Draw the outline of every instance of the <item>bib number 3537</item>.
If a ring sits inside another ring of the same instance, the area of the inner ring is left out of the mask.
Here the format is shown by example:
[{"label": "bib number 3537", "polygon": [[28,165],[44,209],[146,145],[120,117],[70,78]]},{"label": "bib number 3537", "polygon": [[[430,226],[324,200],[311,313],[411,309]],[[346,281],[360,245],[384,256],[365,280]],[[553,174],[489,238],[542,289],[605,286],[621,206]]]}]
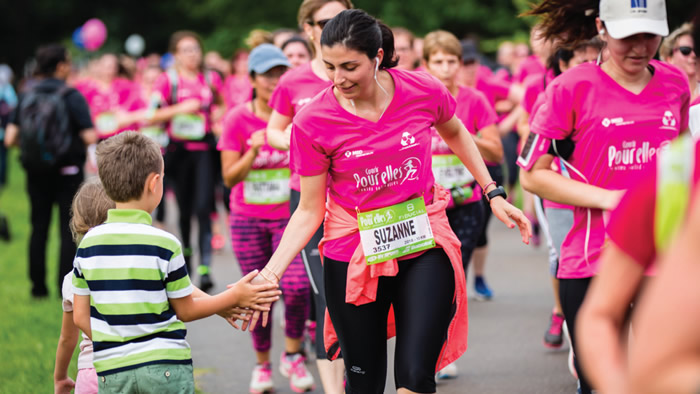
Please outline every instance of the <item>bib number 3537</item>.
[{"label": "bib number 3537", "polygon": [[362,245],[366,259],[368,265],[380,263],[431,248],[435,246],[434,238],[423,198],[418,198],[384,208],[358,214],[358,223]]}]

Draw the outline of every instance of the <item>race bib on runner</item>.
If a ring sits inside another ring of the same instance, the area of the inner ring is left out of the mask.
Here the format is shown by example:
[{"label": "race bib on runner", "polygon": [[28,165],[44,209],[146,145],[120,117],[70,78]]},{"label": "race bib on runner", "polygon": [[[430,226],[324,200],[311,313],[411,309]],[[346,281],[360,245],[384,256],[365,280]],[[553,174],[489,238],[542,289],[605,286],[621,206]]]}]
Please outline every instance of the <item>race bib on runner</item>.
[{"label": "race bib on runner", "polygon": [[206,135],[205,123],[204,116],[197,114],[179,114],[174,117],[171,122],[171,128],[173,136],[179,139],[188,140],[200,140]]},{"label": "race bib on runner", "polygon": [[169,138],[166,132],[161,127],[153,126],[145,127],[140,129],[140,132],[157,143],[162,147],[166,147],[169,142]]},{"label": "race bib on runner", "polygon": [[467,168],[463,164],[456,155],[434,155],[432,158],[432,170],[436,183],[448,189],[456,187],[460,187],[474,182],[474,178]]},{"label": "race bib on runner", "polygon": [[99,135],[103,136],[108,135],[115,133],[118,129],[118,124],[117,119],[115,114],[110,112],[103,112],[98,115],[95,120],[95,125]]},{"label": "race bib on runner", "polygon": [[267,205],[283,203],[290,200],[290,190],[289,186],[290,174],[289,168],[283,168],[279,169],[269,169],[251,170],[244,181],[244,200],[246,204],[263,205]]},{"label": "race bib on runner", "polygon": [[435,246],[434,238],[423,198],[419,197],[405,202],[384,208],[358,214],[358,224],[365,257],[368,265],[380,263],[431,248]]}]

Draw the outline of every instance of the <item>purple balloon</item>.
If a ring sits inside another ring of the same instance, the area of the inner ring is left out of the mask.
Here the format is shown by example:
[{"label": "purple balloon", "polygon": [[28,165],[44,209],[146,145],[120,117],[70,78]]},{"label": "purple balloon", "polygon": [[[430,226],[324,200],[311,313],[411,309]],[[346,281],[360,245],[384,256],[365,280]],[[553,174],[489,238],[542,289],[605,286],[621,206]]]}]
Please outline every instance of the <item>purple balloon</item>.
[{"label": "purple balloon", "polygon": [[107,31],[106,27],[102,21],[96,18],[92,18],[85,23],[82,28],[82,37],[83,43],[86,49],[90,51],[94,51],[98,49],[105,42],[107,35]]}]

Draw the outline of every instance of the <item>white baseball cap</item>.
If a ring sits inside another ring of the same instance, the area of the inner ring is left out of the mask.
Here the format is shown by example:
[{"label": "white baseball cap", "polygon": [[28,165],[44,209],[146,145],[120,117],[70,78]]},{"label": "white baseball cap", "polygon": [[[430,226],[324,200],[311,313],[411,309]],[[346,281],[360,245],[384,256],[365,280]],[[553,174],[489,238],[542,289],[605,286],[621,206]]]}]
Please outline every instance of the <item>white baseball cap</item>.
[{"label": "white baseball cap", "polygon": [[600,10],[599,17],[605,24],[606,30],[611,37],[617,39],[622,39],[640,33],[649,33],[661,36],[667,36],[669,31],[666,13],[666,9],[665,0],[600,0],[599,6]]}]

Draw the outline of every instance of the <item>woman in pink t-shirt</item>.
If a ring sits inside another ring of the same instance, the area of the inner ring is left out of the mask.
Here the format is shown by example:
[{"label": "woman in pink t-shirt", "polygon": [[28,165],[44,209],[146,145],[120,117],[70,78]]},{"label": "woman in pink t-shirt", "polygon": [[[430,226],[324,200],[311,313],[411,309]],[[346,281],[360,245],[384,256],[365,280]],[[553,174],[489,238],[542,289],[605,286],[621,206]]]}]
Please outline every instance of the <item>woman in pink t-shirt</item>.
[{"label": "woman in pink t-shirt", "polygon": [[252,89],[247,70],[247,63],[249,55],[247,50],[242,49],[235,52],[232,57],[231,64],[232,73],[226,77],[224,84],[224,88],[223,92],[225,104],[227,109],[233,108],[243,103],[247,102],[251,99]]},{"label": "woman in pink t-shirt", "polygon": [[[280,77],[291,65],[280,49],[270,44],[262,44],[251,51],[248,63],[255,99],[228,111],[223,122],[224,129],[218,145],[222,158],[222,174],[226,186],[231,187],[231,233],[233,249],[244,274],[263,268],[278,245],[289,218],[289,162],[288,153],[270,147],[265,141],[265,130],[272,110],[268,104],[268,100]],[[314,379],[304,364],[305,359],[300,353],[305,324],[310,305],[310,284],[301,258],[297,255],[281,278],[280,285],[285,305],[285,351],[281,357],[280,368],[284,375],[290,377],[290,386],[296,392],[303,392],[314,388]],[[274,389],[270,359],[271,337],[271,325],[263,326],[259,323],[252,331],[258,365],[254,368],[250,386],[251,392],[267,392]]]},{"label": "woman in pink t-shirt", "polygon": [[97,72],[92,79],[85,80],[75,86],[85,97],[91,111],[91,115],[100,139],[105,139],[122,131],[136,127],[128,116],[123,116],[124,113],[138,109],[139,95],[138,85],[128,79],[116,55],[109,53],[100,56]]},{"label": "woman in pink t-shirt", "polygon": [[[505,201],[503,189],[494,186],[471,135],[455,115],[455,101],[442,83],[426,73],[391,70],[396,64],[391,30],[361,10],[345,10],[328,22],[321,37],[322,57],[329,78],[334,83],[318,95],[294,117],[290,164],[301,176],[301,199],[278,248],[262,273],[272,278],[279,277],[325,218],[324,238],[319,246],[324,262],[325,291],[331,325],[326,327],[326,348],[335,355],[340,349],[347,371],[346,393],[383,393],[386,380],[386,335],[396,334],[396,385],[400,392],[435,392],[435,368],[441,368],[458,358],[466,350],[467,320],[465,282],[458,240],[450,228],[445,213],[450,194],[434,182],[431,165],[431,131],[433,126],[489,195],[494,214],[511,227],[519,226],[524,243],[530,238],[529,223],[522,212]],[[387,327],[388,319],[396,324]]]},{"label": "woman in pink t-shirt", "polygon": [[[440,30],[429,33],[424,39],[423,54],[426,70],[441,81],[456,100],[456,109],[455,113],[472,135],[481,155],[488,161],[497,163],[502,161],[503,151],[497,125],[497,116],[484,94],[473,88],[458,85],[456,80],[462,57],[462,46],[457,38],[449,32]],[[485,226],[485,214],[482,199],[483,195],[480,187],[472,175],[453,153],[437,131],[433,129],[432,138],[432,168],[436,182],[451,191],[451,199],[446,212],[451,227],[461,242],[462,264],[466,273],[473,251]],[[438,378],[452,378],[457,376],[457,365],[453,363],[437,373]],[[475,283],[479,281],[479,271]]]},{"label": "woman in pink t-shirt", "polygon": [[[625,190],[631,186],[647,167],[655,165],[657,153],[688,128],[688,108],[690,95],[685,77],[675,68],[652,59],[658,49],[662,35],[668,34],[664,0],[649,0],[646,13],[640,13],[636,2],[627,3],[610,0],[589,0],[573,1],[545,0],[530,13],[544,16],[543,31],[547,39],[558,37],[564,46],[599,36],[605,43],[609,58],[601,64],[581,64],[572,72],[563,74],[547,86],[544,101],[531,122],[531,134],[519,160],[523,187],[545,199],[574,206],[574,224],[563,242],[557,276],[560,281],[560,298],[572,342],[576,349],[576,317],[592,278],[598,271],[599,257],[606,239],[605,230],[606,212],[614,208]],[[550,169],[555,153],[570,171],[571,178],[566,178]],[[592,386],[576,361],[582,393],[591,393]]]},{"label": "woman in pink t-shirt", "polygon": [[212,236],[211,215],[214,202],[214,186],[215,178],[214,159],[216,140],[212,130],[213,123],[217,121],[214,106],[222,104],[222,81],[216,72],[202,70],[202,47],[201,40],[197,34],[189,31],[178,31],[171,36],[170,51],[174,54],[175,66],[160,75],[153,85],[154,94],[147,110],[143,114],[143,121],[148,124],[157,124],[169,122],[168,130],[170,141],[166,154],[166,171],[172,179],[180,216],[179,223],[184,256],[187,262],[188,271],[192,273],[191,258],[192,254],[191,227],[192,216],[196,216],[198,221],[198,246],[200,257],[200,263],[197,270],[200,275],[200,288],[207,292],[213,285],[209,273],[212,256],[211,240]]},{"label": "woman in pink t-shirt", "polygon": [[[286,73],[281,79],[270,99],[270,105],[273,109],[267,129],[267,138],[270,145],[284,151],[289,150],[292,120],[301,109],[318,93],[332,84],[326,73],[322,55],[320,40],[325,24],[343,10],[354,8],[351,0],[304,0],[300,6],[298,14],[298,23],[313,45],[313,57],[310,62],[299,66]],[[318,251],[318,244],[323,235],[322,224],[301,253],[311,280],[315,307],[312,314],[316,321],[315,334],[316,341],[315,346],[318,369],[326,393],[343,393],[344,370],[341,362],[332,363],[328,361],[323,340],[324,326],[323,315],[326,307],[323,282],[322,265]],[[300,178],[295,169],[291,168],[290,188],[291,192],[290,209],[293,214],[300,201]]]}]

